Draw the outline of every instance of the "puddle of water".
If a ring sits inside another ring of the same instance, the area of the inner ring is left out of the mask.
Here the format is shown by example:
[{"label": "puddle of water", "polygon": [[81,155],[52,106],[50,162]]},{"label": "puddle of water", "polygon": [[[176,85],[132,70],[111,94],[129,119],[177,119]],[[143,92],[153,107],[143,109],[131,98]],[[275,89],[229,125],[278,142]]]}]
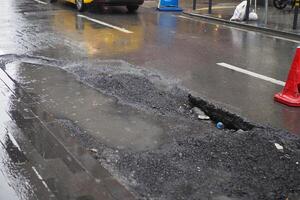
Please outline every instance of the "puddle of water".
[{"label": "puddle of water", "polygon": [[[31,113],[31,109],[44,120],[52,122],[53,118],[44,112],[44,108],[37,105],[41,102],[36,102],[24,95],[24,91],[17,85],[0,69],[0,80],[4,80],[5,84],[0,81],[0,118],[0,199],[18,200],[33,199],[83,199],[86,195],[91,199],[112,199],[110,193],[102,187],[109,185],[112,178],[108,172],[95,160],[91,157],[85,149],[76,143],[76,139],[55,123],[48,124],[49,129],[45,128],[38,118]],[[123,190],[119,185],[117,190],[115,185],[113,190],[123,191],[122,195],[126,196],[127,192]],[[19,77],[19,73],[12,70],[10,74],[15,77]],[[60,141],[55,137],[60,136]],[[101,183],[96,180],[97,179],[101,180]],[[56,132],[55,136],[52,133]]]},{"label": "puddle of water", "polygon": [[0,134],[1,132],[0,139],[1,142],[0,147],[0,186],[1,190],[0,195],[0,199],[19,199],[17,194],[10,185],[10,181],[9,177],[14,175],[8,172],[13,171],[9,166],[13,166],[12,162],[10,160],[9,156],[4,148],[4,144],[6,143],[5,125],[10,119],[6,112],[8,107],[9,107],[10,97],[9,93],[6,88],[0,77],[0,103],[1,101],[0,108]]},{"label": "puddle of water", "polygon": [[[141,111],[135,110],[129,107],[120,105],[116,103],[116,99],[104,95],[96,90],[85,85],[76,80],[74,76],[58,68],[40,65],[25,63],[11,63],[6,66],[6,71],[25,88],[26,91],[39,100],[39,103],[56,116],[63,119],[69,119],[76,123],[84,130],[98,139],[105,144],[119,148],[128,148],[137,151],[156,148],[167,139],[167,135],[163,133],[163,128],[157,120]],[[12,72],[17,71],[17,73]]]},{"label": "puddle of water", "polygon": [[[0,176],[0,186],[1,190],[0,195],[0,199],[6,199],[15,200],[20,199],[19,196],[10,185],[13,178],[14,179],[17,177],[9,177],[13,175],[15,176],[17,174],[11,173],[12,168],[11,170],[7,165],[10,161],[9,162],[10,159],[8,155],[6,155],[5,150],[4,150],[1,145],[0,150],[0,160],[2,161],[0,164],[1,171]],[[16,182],[20,181],[15,179],[13,185],[19,185]],[[25,196],[26,198],[26,194],[24,194],[24,192],[26,193],[26,190],[21,192],[22,195],[20,196]],[[24,187],[19,187],[19,191],[20,190],[24,189]],[[3,164],[3,161],[7,161],[5,162]]]},{"label": "puddle of water", "polygon": [[[13,129],[8,125],[14,122],[13,121],[8,113],[12,104],[14,97],[6,84],[5,79],[3,76],[3,72],[4,71],[0,70],[0,199],[14,200],[33,199],[38,199],[36,192],[40,189],[40,183],[38,182],[37,177],[33,176],[30,166],[20,148],[12,135],[12,133],[16,131],[16,129]],[[47,195],[43,189],[41,189],[41,193],[44,199],[48,199]],[[12,86],[11,89],[15,89]]]},{"label": "puddle of water", "polygon": [[106,27],[77,16],[74,12],[64,11],[58,11],[53,17],[53,21],[52,21],[54,30],[61,36],[67,38],[71,41],[69,45],[73,45],[74,41],[79,41],[76,48],[80,47],[82,51],[86,53],[90,57],[109,56],[129,53],[138,51],[142,47],[144,38],[144,32],[143,27],[138,16],[131,16],[134,20],[131,21],[135,22],[126,26],[126,30],[127,29],[133,32],[130,34],[125,34],[117,30]]}]

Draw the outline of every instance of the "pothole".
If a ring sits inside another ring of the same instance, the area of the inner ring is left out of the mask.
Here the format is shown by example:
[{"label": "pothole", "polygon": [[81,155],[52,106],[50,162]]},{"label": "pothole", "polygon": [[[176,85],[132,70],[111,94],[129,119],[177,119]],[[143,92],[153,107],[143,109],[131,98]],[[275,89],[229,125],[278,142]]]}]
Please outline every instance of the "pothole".
[{"label": "pothole", "polygon": [[139,151],[157,148],[169,137],[164,132],[162,126],[159,121],[152,116],[144,112],[137,110],[125,105],[118,104],[116,98],[101,94],[100,92],[78,81],[73,75],[61,69],[54,67],[29,63],[12,63],[7,65],[7,73],[21,85],[27,93],[28,93],[37,101],[36,110],[42,109],[43,107],[58,118],[63,119],[69,119],[81,127],[89,134],[111,147],[122,149],[129,149]]},{"label": "pothole", "polygon": [[223,123],[225,128],[227,129],[238,130],[242,130],[246,131],[251,130],[257,126],[247,121],[243,118],[222,108],[220,108],[199,97],[196,97],[190,94],[189,95],[189,101],[191,105],[191,107],[197,107],[200,109],[216,124],[219,122]]}]

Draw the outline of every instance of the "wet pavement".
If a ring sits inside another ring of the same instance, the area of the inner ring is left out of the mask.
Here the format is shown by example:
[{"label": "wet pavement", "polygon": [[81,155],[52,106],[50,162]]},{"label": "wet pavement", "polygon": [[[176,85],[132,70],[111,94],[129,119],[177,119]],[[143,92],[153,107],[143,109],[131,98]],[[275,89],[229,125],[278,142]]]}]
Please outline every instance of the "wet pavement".
[{"label": "wet pavement", "polygon": [[[62,62],[38,57],[12,55],[2,57],[6,70],[1,69],[1,78],[7,99],[6,112],[10,117],[5,124],[11,142],[6,142],[9,152],[17,151],[9,156],[14,161],[6,160],[9,164],[16,162],[27,163],[32,174],[29,178],[38,180],[38,184],[28,183],[34,195],[49,194],[45,198],[86,200],[101,199],[199,199],[279,199],[284,196],[296,200],[299,196],[299,138],[285,132],[254,125],[243,125],[240,118],[236,117],[239,122],[231,128],[226,122],[226,112],[211,107],[206,111],[213,120],[215,111],[224,115],[225,130],[218,130],[215,126],[215,120],[199,121],[190,109],[202,101],[188,102],[188,92],[176,87],[177,83],[171,82],[156,73],[135,67],[122,61],[99,61],[83,69],[81,64],[66,65]],[[284,151],[278,151],[273,144],[283,145]],[[18,193],[16,199],[29,199],[27,193],[23,197]],[[12,183],[17,184],[17,180],[11,180]],[[232,121],[235,116],[228,116]],[[46,199],[39,196],[35,199]],[[17,190],[23,187],[17,185]],[[45,188],[49,193],[44,193]]]},{"label": "wet pavement", "polygon": [[[1,127],[0,174],[1,183],[0,199],[71,199],[82,200],[105,199],[132,199],[137,198],[154,199],[275,199],[272,197],[298,197],[299,153],[299,142],[297,138],[282,131],[260,128],[239,132],[237,128],[221,131],[215,128],[215,121],[197,121],[191,112],[187,94],[203,97],[219,107],[241,116],[254,124],[265,125],[287,130],[296,135],[300,134],[299,109],[287,107],[273,102],[273,95],[281,90],[281,86],[220,67],[216,63],[225,62],[267,76],[284,81],[287,75],[294,51],[299,42],[269,35],[236,29],[205,22],[179,14],[158,12],[151,8],[140,8],[137,14],[128,14],[125,8],[119,7],[110,8],[94,6],[89,11],[79,15],[72,5],[61,2],[52,5],[31,0],[23,0],[15,2],[2,1],[3,11],[0,15],[2,35],[0,39],[0,91]],[[282,144],[288,150],[278,152],[274,147],[274,141]],[[254,169],[257,179],[252,179],[247,165]],[[260,190],[255,185],[259,185],[264,189]],[[274,161],[274,168],[269,168]],[[270,154],[270,159],[264,158]]]},{"label": "wet pavement", "polygon": [[[294,10],[289,6],[282,10],[276,9],[272,4],[272,2],[270,2],[271,5],[267,8],[263,5],[258,5],[256,11],[258,16],[258,20],[254,21],[243,22],[239,22],[243,24],[261,28],[266,28],[292,34],[298,35],[300,34],[299,23],[298,24],[298,28],[294,30],[293,27],[294,14]],[[231,17],[232,17],[236,7],[240,2],[214,2],[212,9],[212,14],[208,14],[208,3],[198,2],[196,6],[196,10],[192,10],[191,6],[187,7],[185,11],[186,12],[222,19],[229,21]],[[251,11],[255,9],[254,5],[252,4],[249,11]]]},{"label": "wet pavement", "polygon": [[23,63],[19,64],[13,63],[7,66],[7,73],[15,80],[13,72],[18,70],[18,75],[23,78],[19,81],[27,93],[36,94],[34,98],[38,99],[40,105],[46,109],[49,113],[54,113],[59,117],[73,121],[79,126],[98,139],[105,142],[106,145],[122,148],[127,148],[138,151],[157,148],[160,144],[164,142],[164,137],[162,127],[158,121],[143,113],[135,111],[127,107],[121,106],[116,104],[116,99],[103,95],[96,90],[84,85],[76,80],[74,76],[58,68],[54,68],[50,66],[40,65],[33,65],[30,63]]},{"label": "wet pavement", "polygon": [[1,183],[1,198],[6,199],[82,199],[86,200],[101,199],[133,199],[133,196],[122,186],[96,161],[91,156],[88,150],[79,145],[72,135],[56,122],[52,114],[47,111],[47,106],[41,103],[44,101],[37,96],[31,91],[27,91],[14,82],[15,78],[22,77],[19,83],[25,83],[22,81],[34,82],[34,79],[26,80],[27,75],[15,68],[10,67],[7,74],[1,69],[1,98],[2,106],[1,127],[2,137],[1,142],[3,150],[1,152],[1,177],[3,180]]},{"label": "wet pavement", "polygon": [[[175,79],[181,84],[192,91],[222,104],[230,109],[255,122],[267,124],[280,128],[286,129],[294,133],[299,133],[300,128],[291,121],[299,116],[298,109],[285,107],[273,102],[273,95],[282,89],[282,87],[219,67],[216,63],[224,62],[279,80],[285,81],[298,42],[282,40],[278,38],[258,33],[234,29],[189,19],[170,13],[155,12],[154,9],[141,9],[138,14],[128,15],[124,8],[92,9],[84,15],[124,28],[133,32],[128,34],[109,28],[79,17],[72,6],[61,2],[54,5],[45,5],[30,1],[22,1],[12,5],[8,2],[3,3],[12,17],[5,19],[10,14],[3,14],[5,23],[1,25],[4,32],[3,38],[0,43],[1,54],[27,54],[41,56],[61,60],[66,60],[72,63],[79,61],[86,65],[93,59],[108,59],[123,60],[136,66],[157,70],[170,78]],[[263,109],[265,112],[256,112]]]}]

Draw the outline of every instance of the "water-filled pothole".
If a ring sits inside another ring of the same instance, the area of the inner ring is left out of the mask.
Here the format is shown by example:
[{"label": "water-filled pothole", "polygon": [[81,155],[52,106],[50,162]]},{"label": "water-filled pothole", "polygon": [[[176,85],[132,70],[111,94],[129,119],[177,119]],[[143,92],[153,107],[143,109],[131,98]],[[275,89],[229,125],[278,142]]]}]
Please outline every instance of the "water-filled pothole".
[{"label": "water-filled pothole", "polygon": [[147,149],[154,149],[161,145],[168,137],[164,132],[160,122],[150,115],[142,111],[137,110],[127,106],[118,104],[116,99],[102,94],[98,91],[78,81],[74,76],[61,69],[44,65],[31,64],[25,63],[12,63],[7,65],[6,70],[11,77],[19,82],[24,89],[38,100],[40,106],[45,107],[49,112],[62,119],[68,119],[74,122],[94,137],[100,140],[105,144],[117,148],[125,148],[139,151]]}]

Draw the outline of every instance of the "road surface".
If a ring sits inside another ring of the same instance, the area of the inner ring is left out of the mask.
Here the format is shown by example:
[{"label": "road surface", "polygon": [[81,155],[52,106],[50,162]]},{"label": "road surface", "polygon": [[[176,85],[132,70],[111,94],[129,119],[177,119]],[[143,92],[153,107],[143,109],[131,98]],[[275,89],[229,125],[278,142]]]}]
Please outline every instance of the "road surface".
[{"label": "road surface", "polygon": [[[0,175],[1,183],[0,199],[74,199],[78,200],[151,198],[169,199],[292,199],[299,196],[299,141],[296,135],[300,133],[300,109],[287,107],[273,102],[273,95],[282,89],[299,41],[206,22],[177,13],[158,12],[147,3],[135,14],[128,14],[123,7],[101,8],[94,6],[84,13],[78,13],[72,5],[61,2],[53,4],[40,0],[2,1],[0,49],[0,93],[1,102]],[[189,93],[207,100],[221,109],[223,114],[228,111],[237,115],[257,128],[244,129],[239,123],[232,129],[219,130],[215,128],[215,121],[198,121],[192,113],[188,98]],[[288,130],[289,134],[272,128]],[[284,150],[277,149],[282,146]]]}]

